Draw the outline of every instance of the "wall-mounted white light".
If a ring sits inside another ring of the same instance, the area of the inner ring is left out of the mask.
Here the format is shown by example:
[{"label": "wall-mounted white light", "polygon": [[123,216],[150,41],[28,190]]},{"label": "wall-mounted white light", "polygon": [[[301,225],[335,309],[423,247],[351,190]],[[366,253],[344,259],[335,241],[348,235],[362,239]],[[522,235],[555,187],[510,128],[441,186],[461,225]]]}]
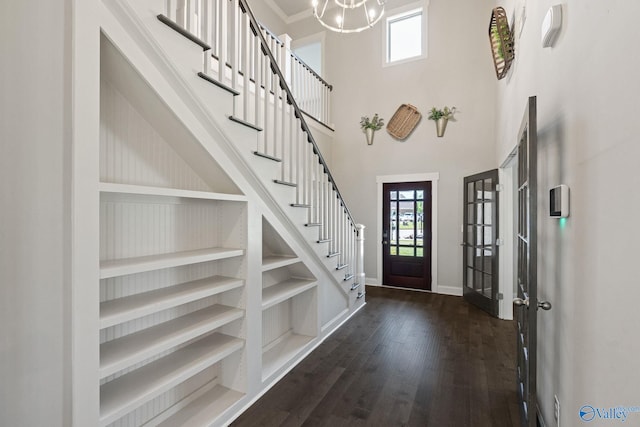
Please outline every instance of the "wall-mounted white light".
[{"label": "wall-mounted white light", "polygon": [[541,34],[542,47],[544,48],[553,46],[558,36],[562,26],[562,5],[553,5],[548,11],[542,23]]}]

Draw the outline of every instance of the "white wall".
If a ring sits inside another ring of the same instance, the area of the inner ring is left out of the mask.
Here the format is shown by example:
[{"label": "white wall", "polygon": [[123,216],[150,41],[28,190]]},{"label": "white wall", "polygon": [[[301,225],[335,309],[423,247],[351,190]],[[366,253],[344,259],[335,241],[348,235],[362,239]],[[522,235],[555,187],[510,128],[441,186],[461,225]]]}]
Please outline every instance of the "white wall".
[{"label": "white wall", "polygon": [[70,138],[69,45],[69,1],[62,0],[46,2],[28,0],[17,2],[4,2],[0,22],[2,57],[0,116],[0,308],[0,426],[68,425],[70,406],[66,360],[69,336],[64,332],[68,320],[65,312],[68,302],[69,246],[68,175]]},{"label": "white wall", "polygon": [[254,14],[259,23],[263,25],[275,34],[280,35],[286,33],[286,24],[280,16],[274,12],[272,8],[263,0],[248,0],[249,6]]},{"label": "white wall", "polygon": [[[377,278],[377,235],[376,176],[415,173],[440,172],[438,269],[439,285],[461,289],[462,275],[461,271],[460,228],[462,220],[462,182],[464,176],[496,167],[494,137],[495,76],[488,51],[487,20],[492,6],[490,2],[431,0],[428,10],[429,16],[428,30],[429,40],[427,59],[389,67],[382,67],[382,24],[358,34],[327,33],[325,49],[327,81],[335,86],[332,95],[333,122],[336,130],[332,154],[332,172],[356,220],[366,225],[365,268],[367,277]],[[368,147],[359,126],[360,116],[378,113],[388,121],[402,103],[413,104],[423,113],[423,119],[411,136],[403,142],[396,141],[383,130],[376,133],[374,145]],[[445,137],[437,139],[434,123],[426,119],[431,106],[455,105],[460,110],[457,123],[449,123]],[[321,27],[312,18],[288,26],[288,32],[295,39],[321,31]],[[388,1],[387,12],[402,4],[407,1]]]},{"label": "white wall", "polygon": [[[539,299],[548,299],[553,305],[552,311],[539,313],[539,358],[538,371],[539,403],[548,426],[556,426],[553,415],[553,395],[558,394],[561,406],[561,426],[581,425],[578,411],[585,404],[603,408],[640,405],[637,356],[640,351],[637,327],[640,317],[636,302],[640,299],[635,264],[640,233],[635,225],[640,207],[640,178],[636,172],[640,149],[636,141],[640,125],[634,114],[637,109],[637,95],[640,91],[640,62],[634,59],[633,48],[640,40],[640,34],[635,30],[640,4],[636,2],[587,2],[572,0],[563,1],[564,27],[555,48],[542,49],[540,45],[540,26],[547,9],[556,2],[546,1],[508,0],[503,3],[509,17],[520,15],[522,5],[526,4],[526,24],[517,45],[515,66],[507,78],[499,83],[497,131],[498,141],[496,161],[500,164],[514,145],[527,96],[538,95],[539,175]],[[571,192],[571,214],[564,227],[547,216],[548,188],[561,183],[569,185]],[[630,414],[626,424],[640,424],[640,414]],[[609,425],[612,421],[596,420],[592,425]]]}]

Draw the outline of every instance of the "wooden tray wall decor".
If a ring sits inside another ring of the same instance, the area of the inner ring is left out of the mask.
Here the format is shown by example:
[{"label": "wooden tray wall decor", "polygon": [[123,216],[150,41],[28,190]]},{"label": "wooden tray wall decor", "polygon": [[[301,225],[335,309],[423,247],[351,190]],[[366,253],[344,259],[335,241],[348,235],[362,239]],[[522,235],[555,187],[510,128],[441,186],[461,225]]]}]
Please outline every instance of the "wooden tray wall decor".
[{"label": "wooden tray wall decor", "polygon": [[503,79],[506,75],[511,65],[514,58],[514,48],[513,35],[509,26],[505,10],[501,7],[495,7],[492,12],[488,33],[491,46],[496,75],[498,80]]},{"label": "wooden tray wall decor", "polygon": [[408,104],[402,104],[397,110],[389,121],[386,128],[388,133],[396,139],[403,140],[409,136],[421,119],[422,116],[415,106]]}]

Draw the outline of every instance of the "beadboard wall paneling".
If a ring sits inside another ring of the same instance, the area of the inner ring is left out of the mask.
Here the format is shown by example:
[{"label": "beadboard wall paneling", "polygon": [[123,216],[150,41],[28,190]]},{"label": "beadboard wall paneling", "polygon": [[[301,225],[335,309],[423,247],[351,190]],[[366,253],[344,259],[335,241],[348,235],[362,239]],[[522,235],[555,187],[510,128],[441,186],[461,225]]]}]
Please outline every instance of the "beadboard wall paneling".
[{"label": "beadboard wall paneling", "polygon": [[104,182],[131,184],[204,191],[214,191],[187,164],[178,154],[111,83],[103,79],[101,83],[101,121],[100,144],[100,179]]}]

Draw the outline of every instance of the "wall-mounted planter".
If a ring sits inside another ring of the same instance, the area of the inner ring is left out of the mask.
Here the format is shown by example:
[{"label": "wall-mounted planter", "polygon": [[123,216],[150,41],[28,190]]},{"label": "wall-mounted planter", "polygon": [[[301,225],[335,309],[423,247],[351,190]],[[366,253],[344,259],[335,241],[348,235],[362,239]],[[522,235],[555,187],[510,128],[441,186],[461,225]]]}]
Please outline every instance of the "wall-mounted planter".
[{"label": "wall-mounted planter", "polygon": [[374,140],[375,130],[370,128],[366,128],[368,129],[365,129],[365,133],[367,142],[368,145],[372,145]]},{"label": "wall-mounted planter", "polygon": [[443,137],[447,126],[448,120],[447,118],[441,118],[437,120],[436,119],[436,124],[437,136],[439,137]]}]

